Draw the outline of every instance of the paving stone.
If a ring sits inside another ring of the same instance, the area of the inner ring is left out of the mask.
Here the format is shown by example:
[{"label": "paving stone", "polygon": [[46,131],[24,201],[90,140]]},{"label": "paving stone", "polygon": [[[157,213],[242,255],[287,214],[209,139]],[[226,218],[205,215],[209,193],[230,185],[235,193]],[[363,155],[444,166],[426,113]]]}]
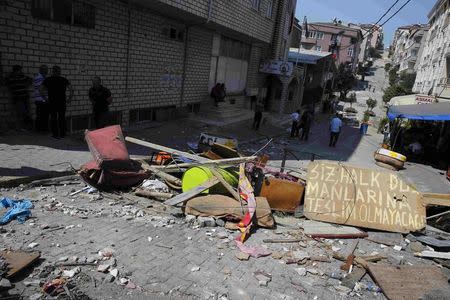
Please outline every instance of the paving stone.
[{"label": "paving stone", "polygon": [[197,223],[198,223],[200,227],[215,227],[216,225],[215,219],[212,217],[198,217],[197,219]]}]

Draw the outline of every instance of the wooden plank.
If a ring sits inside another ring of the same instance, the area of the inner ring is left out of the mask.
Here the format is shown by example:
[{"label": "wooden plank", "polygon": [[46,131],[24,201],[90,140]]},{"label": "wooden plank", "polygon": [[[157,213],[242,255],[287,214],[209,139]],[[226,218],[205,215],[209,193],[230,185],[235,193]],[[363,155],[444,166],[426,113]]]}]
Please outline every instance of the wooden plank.
[{"label": "wooden plank", "polygon": [[365,237],[367,234],[359,229],[354,227],[327,223],[309,220],[303,221],[304,234],[315,238],[319,237],[332,236],[336,236],[337,239],[339,236],[343,236],[360,237]]},{"label": "wooden plank", "polygon": [[34,252],[16,251],[12,251],[6,250],[4,251],[0,251],[0,256],[2,256],[5,260],[8,265],[9,270],[8,271],[6,277],[9,278],[13,277],[17,274],[22,270],[32,264],[39,259],[40,253],[36,251]]},{"label": "wooden plank", "polygon": [[368,269],[371,276],[381,288],[386,297],[391,300],[404,299],[410,300],[421,299],[423,294],[433,289],[445,288],[448,284],[446,276],[435,266],[418,265],[412,266],[403,265],[397,266],[392,266],[376,264],[368,264]]},{"label": "wooden plank", "polygon": [[144,198],[158,199],[165,200],[173,198],[174,195],[170,193],[158,192],[150,191],[139,189],[137,190],[136,190],[134,194],[137,196],[146,197]]},{"label": "wooden plank", "polygon": [[206,190],[219,183],[219,181],[217,178],[213,178],[196,187],[184,193],[178,195],[164,202],[164,204],[169,205],[176,205],[192,198]]},{"label": "wooden plank", "polygon": [[415,253],[415,256],[432,258],[449,259],[450,259],[450,252],[445,252],[431,251],[427,251],[427,250],[419,253]]},{"label": "wooden plank", "polygon": [[328,222],[402,233],[406,233],[423,229],[426,224],[426,214],[425,207],[421,201],[422,196],[419,192],[409,185],[396,173],[355,167],[340,163],[324,161],[314,161],[309,164],[304,209],[305,216],[310,219]]},{"label": "wooden plank", "polygon": [[218,171],[213,168],[210,168],[210,169],[213,174],[230,193],[234,198],[236,200],[241,203],[241,199],[239,194],[222,176]]},{"label": "wooden plank", "polygon": [[202,166],[206,166],[210,165],[215,166],[215,165],[219,166],[234,165],[240,164],[240,163],[252,161],[257,159],[257,156],[251,156],[247,157],[231,158],[226,159],[212,160],[199,163],[200,162],[187,163],[183,163],[167,165],[160,165],[152,166],[158,169],[166,170],[169,169],[188,168],[197,166],[201,165]]},{"label": "wooden plank", "polygon": [[425,205],[437,205],[450,207],[450,194],[443,194],[429,193],[425,193],[421,195],[423,196],[422,203]]},{"label": "wooden plank", "polygon": [[182,185],[182,181],[178,178],[174,176],[164,172],[163,171],[159,169],[155,169],[155,168],[144,161],[141,161],[141,165],[144,170],[148,170],[158,177],[164,180],[166,180],[178,186],[180,186]]},{"label": "wooden plank", "polygon": [[188,153],[183,151],[181,151],[171,148],[156,144],[145,141],[140,140],[132,137],[125,137],[125,140],[131,143],[137,144],[143,146],[157,150],[166,152],[171,154],[180,156],[199,162],[204,162],[209,161],[209,159],[201,157],[197,155]]}]

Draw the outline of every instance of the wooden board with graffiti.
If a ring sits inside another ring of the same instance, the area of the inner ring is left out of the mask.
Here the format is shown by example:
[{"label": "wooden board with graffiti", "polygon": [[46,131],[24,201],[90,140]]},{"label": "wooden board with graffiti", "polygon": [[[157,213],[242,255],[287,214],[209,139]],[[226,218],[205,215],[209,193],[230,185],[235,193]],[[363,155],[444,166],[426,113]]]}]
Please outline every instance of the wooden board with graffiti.
[{"label": "wooden board with graffiti", "polygon": [[408,184],[396,173],[355,167],[340,163],[325,161],[316,161],[309,164],[304,209],[305,216],[310,219],[340,224],[404,233],[423,229],[426,224],[426,213],[425,206],[422,202],[422,196],[418,191]]}]

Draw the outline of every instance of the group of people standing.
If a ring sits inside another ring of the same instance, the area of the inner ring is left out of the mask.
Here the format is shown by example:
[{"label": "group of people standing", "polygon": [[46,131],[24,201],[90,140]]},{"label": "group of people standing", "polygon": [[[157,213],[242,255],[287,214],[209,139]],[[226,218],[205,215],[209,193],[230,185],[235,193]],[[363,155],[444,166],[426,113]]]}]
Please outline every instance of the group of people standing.
[{"label": "group of people standing", "polygon": [[[300,110],[296,110],[295,112],[291,114],[292,124],[290,136],[293,137],[300,137],[300,141],[301,140],[303,140],[307,141],[308,139],[312,121],[313,118],[311,113],[308,111],[303,112],[303,114],[300,114]],[[301,137],[300,134],[300,130],[302,130],[302,132]]]},{"label": "group of people standing", "polygon": [[[47,132],[49,128],[49,118],[52,135],[55,139],[65,138],[66,133],[66,120],[65,116],[67,107],[73,98],[74,92],[70,81],[61,75],[61,68],[58,66],[53,66],[51,76],[48,76],[48,67],[42,64],[33,80],[24,74],[21,65],[14,65],[11,73],[6,82],[9,88],[12,100],[16,110],[16,128],[29,130],[33,127],[29,103],[30,97],[30,86],[33,85],[32,98],[36,106],[36,112],[35,129],[39,132]],[[96,128],[101,128],[108,125],[109,121],[109,106],[112,101],[111,93],[108,89],[102,86],[100,77],[96,76],[92,79],[92,86],[89,91],[89,98],[93,107],[93,116]]]}]

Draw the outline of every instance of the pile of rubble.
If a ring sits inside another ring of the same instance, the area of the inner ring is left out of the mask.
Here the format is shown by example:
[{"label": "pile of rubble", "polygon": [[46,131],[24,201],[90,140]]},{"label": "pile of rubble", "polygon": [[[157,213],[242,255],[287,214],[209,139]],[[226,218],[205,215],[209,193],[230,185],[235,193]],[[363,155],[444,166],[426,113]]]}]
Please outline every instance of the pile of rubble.
[{"label": "pile of rubble", "polygon": [[[329,161],[312,161],[306,175],[299,171],[267,167],[268,155],[242,157],[234,148],[216,144],[200,153],[188,153],[128,137],[123,138],[120,128],[112,127],[85,134],[94,159],[83,167],[80,174],[85,182],[80,182],[77,175],[34,182],[23,189],[32,188],[41,195],[40,208],[47,211],[59,211],[66,215],[80,219],[80,223],[70,225],[40,224],[32,218],[27,225],[40,227],[44,235],[57,230],[66,231],[83,226],[82,220],[106,215],[159,227],[189,226],[193,230],[203,230],[208,240],[218,241],[218,251],[233,250],[236,261],[244,261],[267,257],[286,266],[287,278],[294,289],[306,296],[311,287],[319,285],[333,289],[340,295],[365,298],[383,293],[388,299],[400,299],[413,294],[420,298],[433,297],[448,292],[450,234],[426,225],[426,205],[449,206],[448,195],[421,194],[393,173],[355,167]],[[43,263],[36,267],[23,284],[40,289],[31,299],[39,299],[44,295],[53,297],[64,294],[71,299],[89,299],[78,287],[88,281],[95,285],[97,281],[116,284],[126,289],[139,290],[132,277],[132,273],[119,264],[112,248],[103,248],[94,255],[78,256],[65,255]],[[30,240],[27,252],[10,249],[0,249],[0,290],[9,290],[12,286],[7,275],[13,268],[16,273],[37,262],[40,254],[33,250],[39,243]],[[130,158],[126,149],[125,140],[159,151],[151,156],[136,160]],[[274,276],[262,268],[252,273],[260,287],[270,287]],[[24,221],[30,214],[31,208],[18,207],[9,209],[19,221]],[[52,194],[56,185],[72,186],[63,201]],[[159,236],[148,236],[148,242],[156,247],[172,248],[156,241]],[[99,209],[88,204],[103,201],[108,204]],[[12,262],[20,256],[25,263],[17,266]],[[88,200],[84,207],[79,202],[81,196]],[[264,237],[253,235],[256,230],[263,231]],[[193,266],[190,272],[199,272],[200,266]],[[225,253],[219,252],[218,259]],[[6,237],[10,232],[2,232]]]}]

